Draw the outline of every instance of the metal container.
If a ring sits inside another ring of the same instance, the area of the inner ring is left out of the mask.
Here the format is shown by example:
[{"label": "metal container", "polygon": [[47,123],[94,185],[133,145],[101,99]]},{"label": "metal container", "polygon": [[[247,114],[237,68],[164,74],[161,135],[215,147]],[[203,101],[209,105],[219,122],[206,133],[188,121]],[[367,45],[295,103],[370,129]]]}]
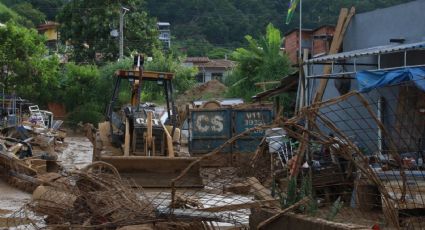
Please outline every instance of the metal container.
[{"label": "metal container", "polygon": [[[266,125],[270,124],[272,121],[272,108],[253,108],[251,109],[236,109],[232,111],[233,123],[233,137],[248,130],[254,127]],[[264,130],[261,131],[257,131],[251,132],[249,135],[239,138],[233,145],[232,153],[254,153],[265,134]]]},{"label": "metal container", "polygon": [[[231,138],[231,123],[232,125],[231,116],[231,110],[227,109],[201,109],[197,110],[191,110],[190,115],[190,134],[189,149],[192,154],[203,154],[208,153],[225,143],[229,139]],[[232,150],[230,145],[219,151],[222,153],[228,153]]]}]

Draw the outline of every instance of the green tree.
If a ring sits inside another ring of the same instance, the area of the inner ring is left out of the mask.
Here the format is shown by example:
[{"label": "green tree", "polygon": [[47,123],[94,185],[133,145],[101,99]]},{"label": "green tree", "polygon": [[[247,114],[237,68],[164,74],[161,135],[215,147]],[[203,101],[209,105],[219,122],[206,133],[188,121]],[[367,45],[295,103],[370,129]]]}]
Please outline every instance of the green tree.
[{"label": "green tree", "polygon": [[18,24],[30,28],[28,27],[33,27],[33,23],[21,15],[20,15],[5,5],[1,3],[0,4],[0,21],[1,23],[5,23],[11,21],[12,21]]},{"label": "green tree", "polygon": [[44,44],[45,40],[44,37],[39,35],[35,30],[22,27],[12,23],[7,23],[6,27],[0,27],[0,65],[3,69],[0,80],[5,86],[6,91],[10,93],[14,90],[22,97],[30,98],[36,102],[41,103],[46,102],[51,96],[48,88],[53,88],[57,87],[58,80],[59,64],[58,59],[54,56],[46,58],[47,50]]},{"label": "green tree", "polygon": [[[55,18],[57,14],[63,5],[67,0],[2,0],[2,3],[10,7],[14,7],[21,4],[27,3],[32,5],[34,10],[35,9],[41,12],[46,16],[47,20],[55,20]],[[25,17],[25,13],[23,16]]]},{"label": "green tree", "polygon": [[77,65],[73,63],[68,63],[64,68],[64,77],[62,81],[62,87],[64,90],[63,100],[65,104],[67,109],[72,110],[88,102],[92,101],[96,101],[100,92],[97,91],[97,88],[100,77],[100,72],[98,68],[94,65]]},{"label": "green tree", "polygon": [[151,50],[159,44],[157,37],[158,33],[155,20],[149,17],[144,8],[144,0],[70,0],[64,7],[58,16],[60,27],[61,38],[63,42],[68,41],[73,47],[72,59],[77,62],[83,62],[96,63],[96,55],[99,55],[103,61],[108,61],[117,60],[118,56],[118,39],[111,36],[111,31],[119,28],[119,16],[122,5],[130,10],[125,16],[125,23],[124,36],[125,48],[124,52],[126,56],[132,51],[136,51],[151,54]]},{"label": "green tree", "polygon": [[282,42],[280,31],[271,24],[268,24],[266,31],[266,35],[257,40],[248,35],[245,37],[248,43],[247,48],[238,48],[232,55],[232,59],[238,62],[237,66],[230,74],[227,78],[226,83],[229,87],[228,96],[233,97],[241,97],[249,101],[253,95],[260,91],[255,87],[255,83],[260,82],[277,80],[280,79],[289,73],[291,69],[288,57],[279,50]]},{"label": "green tree", "polygon": [[61,92],[58,97],[62,103],[64,103],[66,108],[69,113],[68,121],[71,126],[73,126],[80,122],[88,122],[96,124],[103,118],[103,109],[102,102],[104,94],[100,91],[101,87],[100,70],[94,65],[77,65],[74,63],[68,63],[64,68],[63,78],[61,82]]},{"label": "green tree", "polygon": [[[153,60],[149,62],[145,62],[145,69],[147,70],[165,72],[171,72],[175,74],[173,81],[172,80],[175,95],[180,94],[193,87],[196,82],[195,77],[198,71],[195,67],[188,67],[183,65],[184,57],[176,57],[171,54],[165,54],[158,50],[154,50]],[[165,101],[165,96],[162,91],[158,91],[156,86],[150,82],[145,85],[142,97],[146,101]]]},{"label": "green tree", "polygon": [[[101,75],[97,90],[99,92],[101,92],[99,100],[99,104],[103,105],[105,109],[111,99],[115,81],[115,72],[118,70],[128,70],[132,68],[133,62],[132,58],[124,58],[126,59],[116,62],[111,62],[101,67],[100,70]],[[121,106],[129,103],[130,99],[130,91],[128,90],[130,86],[125,80],[121,85],[120,95],[119,96],[117,106]]]},{"label": "green tree", "polygon": [[[169,21],[172,25],[172,34],[177,38],[172,44],[182,43],[186,43],[184,47],[188,55],[200,53],[204,55],[210,55],[204,51],[205,41],[212,46],[232,49],[237,47],[241,47],[244,41],[244,35],[249,34],[254,37],[258,37],[262,35],[264,27],[270,22],[282,31],[288,31],[298,27],[298,9],[290,25],[285,24],[286,13],[288,9],[288,4],[290,0],[214,0],[169,0],[165,1],[151,0],[147,0],[147,7],[152,15],[163,21]],[[336,24],[339,12],[341,7],[348,7],[355,6],[358,12],[362,12],[390,6],[411,1],[412,0],[303,0],[303,27],[312,29],[324,24]],[[195,38],[198,43],[188,43],[187,39]]]},{"label": "green tree", "polygon": [[43,23],[45,21],[46,17],[46,15],[40,11],[35,8],[31,4],[27,2],[23,2],[12,6],[11,9],[18,13],[19,15],[23,15],[30,21],[31,21],[32,26],[36,26]]},{"label": "green tree", "polygon": [[52,20],[52,21],[56,20],[56,17],[59,12],[61,8],[68,0],[30,0],[30,2],[34,7],[42,12],[46,15],[47,20]]}]

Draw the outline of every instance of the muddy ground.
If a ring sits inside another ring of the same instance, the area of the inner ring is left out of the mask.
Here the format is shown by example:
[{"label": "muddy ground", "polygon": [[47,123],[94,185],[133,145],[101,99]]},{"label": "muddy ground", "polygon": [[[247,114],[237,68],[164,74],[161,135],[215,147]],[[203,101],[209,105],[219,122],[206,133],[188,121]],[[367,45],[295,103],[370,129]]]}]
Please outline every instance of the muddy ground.
[{"label": "muddy ground", "polygon": [[[76,136],[74,137],[67,137],[62,152],[58,153],[58,159],[63,166],[68,169],[73,169],[75,168],[80,169],[85,166],[92,162],[92,145],[90,141],[85,137]],[[11,229],[7,226],[14,221],[22,222],[24,221],[11,218],[9,217],[11,216],[28,202],[31,198],[31,194],[22,191],[13,187],[6,183],[2,177],[0,181],[0,229]]]},{"label": "muddy ground", "polygon": [[[63,146],[58,154],[58,160],[67,170],[80,169],[92,162],[92,144],[86,137],[78,136],[74,136],[72,137],[67,137]],[[31,198],[31,194],[23,192],[9,185],[0,179],[0,229],[11,229],[6,226],[10,226],[11,221],[16,223],[16,221],[22,224],[25,224],[24,219],[16,219],[10,218],[17,211],[21,209]],[[222,196],[217,194],[191,190],[184,190],[178,192],[191,194],[202,203],[205,208],[213,206],[229,204],[243,203],[251,201],[253,197],[236,196]],[[145,195],[151,198],[155,197],[157,201],[165,204],[169,201],[170,191],[168,190],[145,189]],[[239,223],[247,224],[249,214],[249,210],[241,210],[237,212],[229,212],[217,213],[220,215],[225,215],[235,220]],[[226,229],[233,225],[224,223],[215,223],[217,229]],[[162,206],[166,207],[166,205],[159,205],[158,207]],[[208,188],[209,184],[205,186]]]},{"label": "muddy ground", "polygon": [[58,155],[58,159],[63,166],[68,170],[75,169],[80,169],[92,162],[92,157],[93,147],[91,142],[85,137],[67,137],[65,142],[66,146],[63,151],[63,152]]}]

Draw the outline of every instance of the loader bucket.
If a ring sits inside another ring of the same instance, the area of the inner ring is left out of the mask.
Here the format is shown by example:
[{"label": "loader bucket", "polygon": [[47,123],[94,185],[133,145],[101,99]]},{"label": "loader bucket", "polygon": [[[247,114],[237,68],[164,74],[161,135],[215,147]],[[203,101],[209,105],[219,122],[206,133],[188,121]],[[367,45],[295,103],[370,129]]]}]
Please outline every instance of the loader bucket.
[{"label": "loader bucket", "polygon": [[[148,188],[169,188],[173,179],[179,176],[182,171],[186,169],[189,165],[198,158],[186,157],[177,157],[173,158],[167,157],[159,157],[151,156],[153,157],[141,156],[103,156],[98,160],[106,162],[114,166],[118,171],[123,179],[131,179],[143,187]],[[203,187],[202,179],[200,176],[200,164],[196,162],[180,180],[175,183],[175,187],[186,188],[199,188]]]}]

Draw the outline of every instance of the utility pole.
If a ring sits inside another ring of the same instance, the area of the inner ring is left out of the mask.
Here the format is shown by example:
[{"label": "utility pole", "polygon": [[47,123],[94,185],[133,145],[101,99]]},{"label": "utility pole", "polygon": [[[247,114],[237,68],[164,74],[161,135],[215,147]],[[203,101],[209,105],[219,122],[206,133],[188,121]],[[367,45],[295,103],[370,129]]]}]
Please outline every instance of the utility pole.
[{"label": "utility pole", "polygon": [[124,7],[121,7],[120,12],[120,29],[119,36],[120,34],[119,47],[119,60],[122,60],[124,55],[124,37],[123,33],[124,27],[124,16],[129,9]]}]

